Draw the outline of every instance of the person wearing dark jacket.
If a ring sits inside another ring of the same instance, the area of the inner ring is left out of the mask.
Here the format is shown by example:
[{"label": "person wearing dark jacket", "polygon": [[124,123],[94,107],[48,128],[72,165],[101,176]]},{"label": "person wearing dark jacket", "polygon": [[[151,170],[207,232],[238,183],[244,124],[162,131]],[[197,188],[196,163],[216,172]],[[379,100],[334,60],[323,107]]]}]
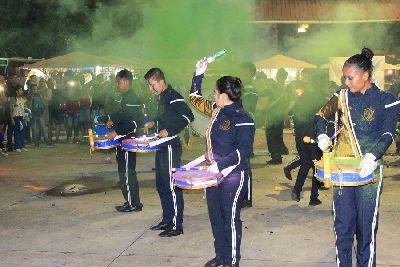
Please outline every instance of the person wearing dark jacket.
[{"label": "person wearing dark jacket", "polygon": [[359,165],[356,170],[359,178],[365,178],[372,175],[377,181],[362,185],[348,186],[333,186],[333,199],[334,227],[336,239],[336,257],[337,265],[341,267],[351,267],[354,235],[357,241],[357,266],[376,266],[376,238],[378,227],[380,196],[382,192],[383,173],[382,158],[385,152],[396,138],[396,125],[400,101],[392,94],[379,89],[376,84],[372,82],[372,75],[373,67],[372,63],[373,53],[369,48],[363,48],[360,54],[353,55],[345,61],[342,71],[347,88],[340,90],[332,96],[330,100],[323,106],[315,117],[318,145],[322,151],[330,151],[330,139],[326,133],[327,120],[336,113],[337,123],[340,122],[341,130],[334,143],[334,149],[332,153],[334,157],[347,157],[359,159]]},{"label": "person wearing dark jacket", "polygon": [[299,169],[294,187],[291,194],[292,199],[298,202],[300,201],[300,194],[307,177],[309,170],[312,169],[313,174],[312,179],[311,194],[309,204],[313,206],[321,204],[321,202],[318,198],[319,195],[318,190],[320,186],[320,182],[316,180],[314,166],[314,161],[321,159],[322,154],[321,150],[313,143],[304,143],[304,137],[308,137],[315,140],[315,133],[314,116],[324,101],[324,97],[320,91],[319,91],[322,86],[315,77],[315,76],[305,70],[302,72],[303,79],[302,88],[304,93],[298,96],[291,110],[293,116],[295,135],[296,148],[298,152],[300,168]]},{"label": "person wearing dark jacket", "polygon": [[158,235],[161,237],[171,237],[183,234],[183,213],[184,205],[182,189],[175,187],[172,180],[172,168],[179,167],[181,162],[182,148],[181,142],[178,134],[194,120],[194,115],[182,96],[167,83],[163,72],[158,68],[152,68],[144,76],[148,84],[150,92],[159,97],[157,117],[153,120],[145,123],[145,131],[157,125],[158,136],[162,138],[170,137],[171,139],[159,145],[160,149],[156,153],[155,165],[156,167],[156,185],[160,198],[162,209],[162,221],[149,229],[153,230],[164,230]]},{"label": "person wearing dark jacket", "polygon": [[210,164],[208,171],[223,174],[224,179],[219,185],[207,188],[206,192],[209,215],[214,239],[215,257],[206,263],[205,267],[222,266],[238,266],[241,257],[240,250],[242,231],[242,226],[240,218],[241,205],[245,197],[245,187],[249,178],[248,173],[250,167],[248,159],[252,151],[254,140],[255,130],[254,121],[244,110],[240,100],[242,91],[242,82],[238,77],[224,76],[217,80],[215,90],[215,102],[208,101],[202,96],[201,85],[207,65],[207,60],[200,60],[196,66],[196,72],[193,78],[190,96],[191,104],[203,113],[211,117],[211,122],[206,133],[207,144],[205,157]]},{"label": "person wearing dark jacket", "polygon": [[[256,74],[256,67],[253,63],[249,62],[243,62],[240,66],[242,81],[244,85],[243,87],[242,104],[245,110],[250,116],[254,121],[255,119],[257,102],[258,100],[258,95],[255,88],[253,84],[253,80]],[[252,182],[252,172],[249,164],[249,172],[248,170],[249,177],[248,182],[245,188],[246,196],[242,204],[242,208],[248,207],[252,207],[252,195],[253,191]],[[253,149],[250,155],[254,157]],[[250,163],[250,157],[249,160]]]},{"label": "person wearing dark jacket", "polygon": [[[115,113],[111,114],[110,119],[106,124],[108,128],[113,128],[112,132],[108,133],[108,139],[112,140],[118,136],[131,135],[135,133],[138,126],[142,124],[143,117],[142,108],[142,104],[131,88],[133,77],[132,73],[125,68],[116,74],[116,85],[117,89],[121,95],[121,99],[119,102],[119,109]],[[119,182],[124,198],[126,202],[123,205],[115,207],[118,212],[137,212],[142,210],[143,205],[140,201],[139,191],[139,187],[136,174],[136,153],[122,150],[119,145],[116,150],[116,159],[118,164]]]}]

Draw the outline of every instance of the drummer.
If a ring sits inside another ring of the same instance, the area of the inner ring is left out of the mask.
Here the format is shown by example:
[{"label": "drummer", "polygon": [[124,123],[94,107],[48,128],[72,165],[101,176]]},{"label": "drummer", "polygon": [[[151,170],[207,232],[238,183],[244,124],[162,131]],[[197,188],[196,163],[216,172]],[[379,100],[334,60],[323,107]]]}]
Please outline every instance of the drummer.
[{"label": "drummer", "polygon": [[151,128],[157,125],[158,136],[164,138],[169,137],[173,137],[172,139],[159,145],[160,150],[156,152],[156,185],[160,198],[162,209],[162,221],[149,229],[153,230],[164,230],[158,235],[161,237],[171,237],[183,234],[183,210],[184,206],[182,189],[174,187],[172,179],[172,169],[180,166],[182,151],[182,147],[180,139],[177,135],[195,119],[190,108],[185,102],[183,97],[167,83],[163,72],[158,68],[151,68],[144,76],[148,84],[150,92],[159,98],[157,119],[145,124],[145,133],[147,128]]},{"label": "drummer", "polygon": [[[380,89],[372,80],[373,65],[372,64],[373,52],[367,48],[363,48],[361,53],[352,56],[346,60],[343,66],[343,75],[346,82],[347,88],[339,90],[320,110],[316,117],[316,130],[318,138],[318,146],[324,151],[328,150],[330,145],[330,139],[325,133],[327,118],[336,113],[340,115],[340,121],[343,128],[338,137],[334,149],[334,156],[360,158],[359,176],[363,178],[373,174],[378,165],[379,161],[395,138],[398,107],[399,102],[395,96]],[[379,201],[382,188],[382,164],[379,168],[378,182],[360,186],[333,187],[334,228],[336,236],[336,259],[338,266],[352,266],[352,251],[354,235],[357,239],[357,266],[376,266],[376,235],[378,227],[378,215]]]},{"label": "drummer", "polygon": [[[143,117],[142,108],[142,104],[139,98],[137,97],[132,89],[132,84],[133,76],[131,72],[125,69],[123,69],[116,74],[116,88],[122,97],[118,104],[118,111],[111,115],[110,120],[105,124],[109,128],[115,129],[108,134],[108,139],[112,140],[119,135],[133,134],[137,130],[138,125],[142,125]],[[143,206],[140,200],[138,183],[136,173],[136,153],[122,150],[120,146],[118,146],[116,152],[116,159],[118,164],[119,182],[125,201],[125,203],[120,206],[115,207],[117,211],[124,212],[141,211]]]},{"label": "drummer", "polygon": [[205,267],[218,266],[239,266],[240,256],[240,248],[242,232],[242,225],[240,217],[241,204],[245,197],[245,189],[248,178],[249,164],[248,159],[252,151],[254,141],[255,129],[254,122],[244,110],[240,100],[242,91],[242,82],[238,77],[225,76],[218,79],[214,90],[215,103],[202,98],[201,86],[207,66],[207,60],[200,60],[196,65],[196,71],[192,81],[190,96],[190,101],[198,110],[212,118],[210,125],[206,133],[207,144],[206,151],[206,158],[210,164],[208,171],[215,173],[223,173],[225,178],[218,186],[207,188],[206,193],[210,220],[214,239],[215,257],[206,263]]}]

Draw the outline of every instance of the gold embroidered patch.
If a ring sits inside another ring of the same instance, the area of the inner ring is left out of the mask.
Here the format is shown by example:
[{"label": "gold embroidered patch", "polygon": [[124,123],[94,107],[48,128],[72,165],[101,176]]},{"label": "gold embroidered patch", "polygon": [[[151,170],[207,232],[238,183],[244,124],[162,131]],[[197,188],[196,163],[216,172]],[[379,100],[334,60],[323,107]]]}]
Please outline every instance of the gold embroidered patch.
[{"label": "gold embroidered patch", "polygon": [[230,121],[228,120],[224,120],[222,124],[220,125],[220,129],[226,131],[230,129]]},{"label": "gold embroidered patch", "polygon": [[365,110],[364,108],[364,112],[363,119],[366,121],[371,121],[375,119],[375,110],[371,108],[366,108]]}]

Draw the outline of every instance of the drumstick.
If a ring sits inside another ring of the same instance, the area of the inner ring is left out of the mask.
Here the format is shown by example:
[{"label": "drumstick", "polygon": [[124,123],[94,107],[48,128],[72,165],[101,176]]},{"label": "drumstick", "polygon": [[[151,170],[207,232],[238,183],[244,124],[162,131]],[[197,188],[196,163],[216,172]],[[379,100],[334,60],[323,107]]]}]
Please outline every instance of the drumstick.
[{"label": "drumstick", "polygon": [[[303,138],[303,142],[306,143],[318,143],[315,140],[308,136],[304,136]],[[339,130],[338,128],[338,132],[337,130],[330,138],[329,136],[330,141],[331,141],[340,133],[343,128],[342,126]]]},{"label": "drumstick", "polygon": [[201,155],[201,156],[186,164],[180,167],[184,168],[188,168],[195,167],[201,163],[205,161],[205,155]]},{"label": "drumstick", "polygon": [[92,129],[88,129],[88,134],[90,135],[86,136],[89,138],[89,149],[90,155],[93,155],[94,149],[94,142],[93,133]]},{"label": "drumstick", "polygon": [[175,134],[174,136],[168,137],[160,138],[157,140],[150,142],[149,141],[149,146],[153,147],[154,146],[158,145],[173,139],[177,137]]}]

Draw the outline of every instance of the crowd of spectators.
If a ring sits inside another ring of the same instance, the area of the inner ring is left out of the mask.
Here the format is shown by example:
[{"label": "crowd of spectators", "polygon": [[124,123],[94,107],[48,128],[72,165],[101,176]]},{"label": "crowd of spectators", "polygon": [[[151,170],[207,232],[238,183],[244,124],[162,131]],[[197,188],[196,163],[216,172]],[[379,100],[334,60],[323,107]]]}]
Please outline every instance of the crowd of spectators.
[{"label": "crowd of spectators", "polygon": [[4,157],[10,151],[21,152],[28,151],[27,146],[39,147],[40,146],[51,147],[56,143],[62,142],[69,143],[79,143],[85,140],[87,129],[93,127],[94,117],[112,113],[114,108],[113,102],[119,97],[114,89],[114,82],[108,80],[101,73],[93,78],[93,74],[81,72],[77,74],[69,70],[64,73],[55,73],[47,77],[39,77],[32,74],[26,81],[14,74],[7,77],[0,75],[0,135],[1,153]]}]

